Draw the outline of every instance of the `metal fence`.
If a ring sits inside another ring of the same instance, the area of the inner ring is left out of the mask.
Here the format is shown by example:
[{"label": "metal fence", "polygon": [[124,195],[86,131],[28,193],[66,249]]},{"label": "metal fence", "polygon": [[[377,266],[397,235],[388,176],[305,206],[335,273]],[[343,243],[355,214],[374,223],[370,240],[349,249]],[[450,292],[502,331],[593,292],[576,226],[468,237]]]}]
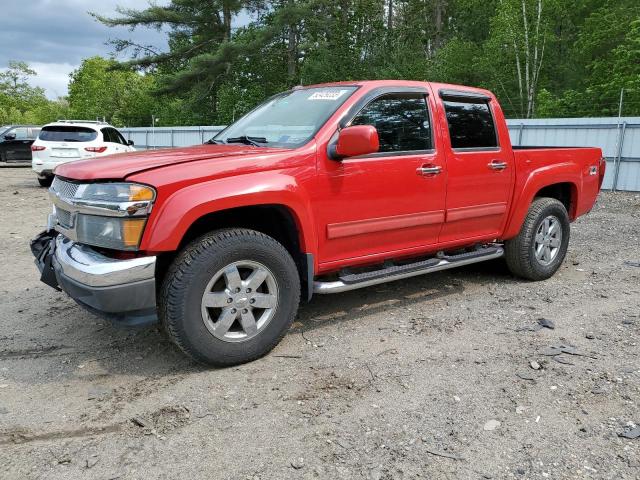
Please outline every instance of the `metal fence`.
[{"label": "metal fence", "polygon": [[552,119],[508,120],[508,124],[513,145],[522,146],[589,146],[600,147],[607,160],[607,169],[602,188],[609,189],[631,191],[640,191],[640,117],[624,117],[620,118],[584,118]]},{"label": "metal fence", "polygon": [[[633,191],[640,191],[640,117],[625,117],[620,119],[614,118],[583,118],[512,120],[507,120],[513,145],[522,146],[589,146],[600,147],[608,161],[607,170],[603,185],[605,189]],[[202,144],[224,128],[224,126],[198,126],[194,127],[156,127],[126,128],[120,130],[128,140],[133,140],[137,149],[146,149],[178,147]]]}]

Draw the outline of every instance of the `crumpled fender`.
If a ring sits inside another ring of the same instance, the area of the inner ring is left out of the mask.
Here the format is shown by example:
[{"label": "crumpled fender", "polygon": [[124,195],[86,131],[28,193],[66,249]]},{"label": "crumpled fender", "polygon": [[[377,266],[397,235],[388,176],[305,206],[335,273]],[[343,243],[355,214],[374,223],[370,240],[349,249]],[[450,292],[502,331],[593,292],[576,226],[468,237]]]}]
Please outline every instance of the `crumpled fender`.
[{"label": "crumpled fender", "polygon": [[277,205],[287,208],[295,220],[298,230],[300,246],[307,253],[316,253],[316,239],[310,199],[306,189],[292,176],[272,170],[210,180],[182,188],[175,192],[152,212],[140,246],[141,251],[175,251],[188,229],[196,220],[208,214],[238,207],[265,205]]},{"label": "crumpled fender", "polygon": [[502,238],[507,239],[517,236],[523,224],[531,204],[539,191],[548,186],[560,183],[568,183],[572,184],[571,201],[572,207],[569,216],[572,221],[576,218],[578,206],[580,202],[579,193],[582,189],[582,175],[581,168],[576,162],[566,162],[547,165],[531,171],[527,174],[516,180],[515,191],[508,223]]}]

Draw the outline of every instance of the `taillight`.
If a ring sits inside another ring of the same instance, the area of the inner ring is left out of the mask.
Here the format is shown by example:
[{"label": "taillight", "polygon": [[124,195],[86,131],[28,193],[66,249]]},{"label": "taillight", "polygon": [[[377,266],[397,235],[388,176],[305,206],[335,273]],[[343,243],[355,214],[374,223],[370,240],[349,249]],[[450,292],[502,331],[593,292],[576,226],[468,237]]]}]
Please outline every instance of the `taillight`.
[{"label": "taillight", "polygon": [[599,169],[599,188],[601,188],[603,183],[604,178],[606,171],[606,160],[603,156],[600,160]]},{"label": "taillight", "polygon": [[102,146],[100,147],[85,147],[85,150],[89,152],[98,153],[102,153],[106,151],[107,150],[107,146]]},{"label": "taillight", "polygon": [[42,151],[46,149],[46,148],[47,147],[43,146],[32,145],[31,147],[31,151],[34,152]]}]

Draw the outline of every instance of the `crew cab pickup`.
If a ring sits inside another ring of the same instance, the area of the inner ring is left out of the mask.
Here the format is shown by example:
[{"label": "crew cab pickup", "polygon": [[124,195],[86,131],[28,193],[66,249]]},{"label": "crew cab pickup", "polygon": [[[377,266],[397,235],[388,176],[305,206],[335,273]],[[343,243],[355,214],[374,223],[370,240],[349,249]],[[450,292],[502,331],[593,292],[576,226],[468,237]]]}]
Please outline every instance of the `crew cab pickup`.
[{"label": "crew cab pickup", "polygon": [[570,223],[593,208],[605,174],[605,162],[598,148],[512,147],[502,109],[491,91],[438,83],[400,81],[362,81],[299,87],[272,97],[201,146],[121,154],[57,166],[50,194],[54,207],[47,230],[31,242],[43,282],[62,290],[89,310],[130,326],[160,321],[172,341],[195,360],[212,365],[230,365],[251,361],[269,352],[287,332],[296,314],[300,298],[310,300],[313,294],[332,294],[501,257],[515,275],[532,281],[552,277],[564,260],[569,241]]}]

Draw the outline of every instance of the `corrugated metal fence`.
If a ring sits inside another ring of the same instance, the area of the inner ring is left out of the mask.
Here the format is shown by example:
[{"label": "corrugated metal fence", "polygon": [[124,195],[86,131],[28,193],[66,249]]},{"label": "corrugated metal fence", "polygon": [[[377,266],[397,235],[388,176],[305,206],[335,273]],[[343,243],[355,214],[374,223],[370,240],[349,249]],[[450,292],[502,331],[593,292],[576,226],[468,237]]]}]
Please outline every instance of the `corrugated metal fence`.
[{"label": "corrugated metal fence", "polygon": [[632,191],[640,191],[640,117],[624,117],[619,120],[615,118],[580,118],[556,119],[507,120],[513,145],[525,146],[591,146],[600,147],[607,160],[607,170],[602,188],[609,189]]},{"label": "corrugated metal fence", "polygon": [[[607,159],[608,165],[603,188],[632,191],[640,191],[640,117],[625,117],[619,120],[615,118],[587,118],[507,120],[513,145],[525,146],[593,146],[602,148],[604,155]],[[128,140],[133,140],[137,148],[144,149],[179,147],[202,144],[224,128],[224,126],[198,126],[194,127],[155,127],[126,128],[120,130]]]}]

